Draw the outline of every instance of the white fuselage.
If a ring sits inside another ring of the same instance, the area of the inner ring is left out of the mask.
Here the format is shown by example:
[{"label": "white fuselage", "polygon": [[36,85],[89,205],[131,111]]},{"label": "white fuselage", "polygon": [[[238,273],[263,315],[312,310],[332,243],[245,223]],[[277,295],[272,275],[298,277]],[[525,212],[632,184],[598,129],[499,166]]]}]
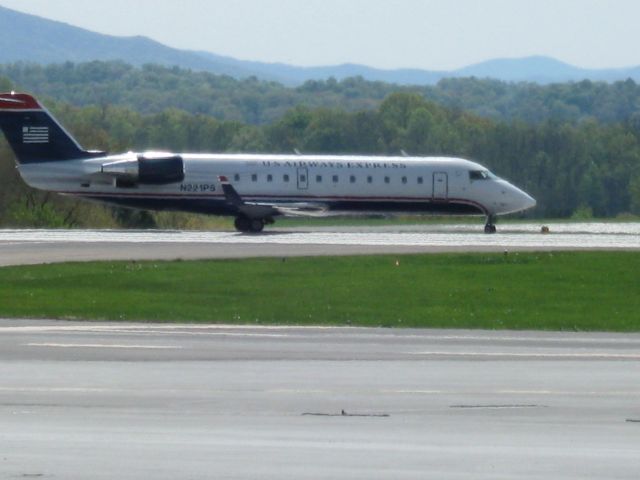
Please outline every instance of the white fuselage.
[{"label": "white fuselage", "polygon": [[82,160],[24,164],[19,166],[21,174],[27,183],[37,188],[141,208],[180,210],[218,214],[234,214],[223,194],[220,178],[224,176],[244,200],[276,205],[297,204],[321,205],[334,212],[358,212],[397,211],[499,215],[521,211],[535,206],[535,200],[512,184],[493,175],[484,167],[474,162],[458,158],[300,155],[224,154],[181,154],[184,164],[184,179],[179,182],[161,185],[132,184],[124,186],[115,181],[114,176],[103,173],[100,167],[109,163],[136,159],[139,154],[128,153]]}]

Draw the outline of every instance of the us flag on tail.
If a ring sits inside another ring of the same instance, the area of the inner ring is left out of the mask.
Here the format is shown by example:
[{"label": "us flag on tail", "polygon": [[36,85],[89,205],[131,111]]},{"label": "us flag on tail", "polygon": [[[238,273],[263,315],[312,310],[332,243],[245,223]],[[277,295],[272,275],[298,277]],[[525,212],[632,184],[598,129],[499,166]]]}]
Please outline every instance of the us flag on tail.
[{"label": "us flag on tail", "polygon": [[25,126],[22,130],[23,144],[40,144],[49,143],[49,127],[45,126],[41,127],[32,127]]}]

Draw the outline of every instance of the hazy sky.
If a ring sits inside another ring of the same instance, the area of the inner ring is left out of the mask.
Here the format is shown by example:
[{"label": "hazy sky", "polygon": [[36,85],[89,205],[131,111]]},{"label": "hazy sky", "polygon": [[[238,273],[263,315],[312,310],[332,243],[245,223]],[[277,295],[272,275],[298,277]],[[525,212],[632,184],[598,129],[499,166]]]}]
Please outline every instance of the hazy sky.
[{"label": "hazy sky", "polygon": [[546,55],[583,67],[614,67],[640,65],[640,0],[138,0],[0,0],[0,5],[113,35],[144,35],[176,48],[205,50],[242,59],[289,63],[299,65],[324,65],[351,62],[384,68],[409,67],[429,69],[451,69],[492,58]]}]

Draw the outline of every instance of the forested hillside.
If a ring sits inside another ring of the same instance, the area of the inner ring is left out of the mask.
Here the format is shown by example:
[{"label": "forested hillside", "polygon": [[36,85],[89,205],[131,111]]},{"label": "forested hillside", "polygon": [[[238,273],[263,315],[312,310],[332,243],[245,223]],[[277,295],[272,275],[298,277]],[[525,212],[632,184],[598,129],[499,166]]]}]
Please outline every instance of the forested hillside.
[{"label": "forested hillside", "polygon": [[351,112],[376,109],[391,92],[414,92],[445,107],[469,112],[496,120],[519,120],[529,123],[540,123],[552,119],[560,122],[579,123],[593,119],[605,123],[625,121],[640,122],[640,86],[632,80],[611,83],[585,81],[542,86],[531,83],[506,83],[501,81],[466,78],[441,80],[437,85],[408,87],[380,82],[370,82],[358,77],[343,80],[309,81],[296,88],[289,88],[274,82],[260,81],[254,78],[239,80],[226,76],[151,65],[139,68],[119,62],[91,62],[77,64],[69,63],[45,66],[22,64],[0,65],[0,76],[11,80],[17,89],[48,96],[77,106],[96,105],[117,105],[127,107],[141,113],[159,113],[170,107],[196,114],[206,114],[221,120],[234,120],[250,124],[268,124],[280,119],[285,112],[295,106],[338,108]]},{"label": "forested hillside", "polygon": [[[209,115],[168,108],[158,113],[144,114],[133,109],[105,103],[99,105],[78,107],[57,101],[46,101],[51,110],[86,147],[114,151],[154,149],[167,149],[177,151],[212,151],[290,152],[295,148],[304,152],[397,154],[402,149],[416,155],[437,155],[460,156],[475,159],[523,188],[537,198],[539,205],[531,214],[540,217],[566,217],[575,214],[611,217],[628,213],[640,214],[640,126],[635,117],[619,122],[607,123],[590,120],[574,123],[551,119],[534,123],[520,121],[500,122],[454,109],[445,108],[425,99],[418,93],[397,93],[389,95],[377,108],[353,112],[337,108],[311,108],[299,106],[290,109],[279,119],[263,125],[216,119]],[[4,225],[153,225],[161,217],[107,209],[29,190],[16,176],[12,156],[3,142],[0,152],[0,219]],[[8,81],[0,81],[0,88],[10,88]]]}]

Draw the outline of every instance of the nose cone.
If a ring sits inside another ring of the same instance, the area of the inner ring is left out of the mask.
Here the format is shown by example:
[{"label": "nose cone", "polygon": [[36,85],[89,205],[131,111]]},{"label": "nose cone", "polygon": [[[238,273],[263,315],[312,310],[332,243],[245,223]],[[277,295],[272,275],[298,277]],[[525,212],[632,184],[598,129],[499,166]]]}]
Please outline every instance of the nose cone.
[{"label": "nose cone", "polygon": [[522,210],[526,210],[534,207],[537,205],[537,201],[532,197],[526,193],[522,191],[520,191],[520,195],[522,204]]},{"label": "nose cone", "polygon": [[512,186],[512,194],[513,202],[512,200],[513,211],[516,212],[523,211],[535,207],[537,203],[536,200],[525,192],[514,186]]},{"label": "nose cone", "polygon": [[503,214],[516,213],[535,207],[537,203],[535,199],[517,187],[505,181],[501,185],[502,201],[497,205],[496,212]]}]

